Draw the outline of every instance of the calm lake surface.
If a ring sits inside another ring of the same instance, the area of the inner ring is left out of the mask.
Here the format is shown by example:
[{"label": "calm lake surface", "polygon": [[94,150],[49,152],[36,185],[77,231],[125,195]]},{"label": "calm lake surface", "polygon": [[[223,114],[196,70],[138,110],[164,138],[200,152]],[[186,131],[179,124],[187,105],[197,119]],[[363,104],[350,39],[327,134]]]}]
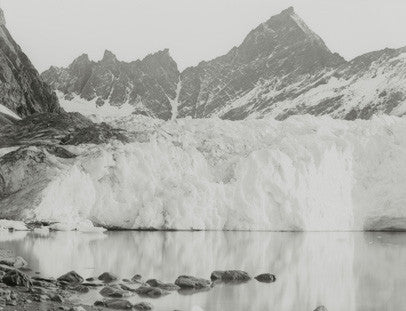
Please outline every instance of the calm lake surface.
[{"label": "calm lake surface", "polygon": [[[398,233],[285,233],[263,232],[109,232],[105,234],[90,234],[74,232],[56,232],[43,236],[29,232],[0,232],[0,247],[12,250],[27,260],[32,271],[38,271],[44,276],[57,277],[71,270],[75,270],[84,277],[97,276],[106,270],[124,278],[130,278],[137,273],[142,275],[144,279],[154,278],[173,283],[178,275],[185,274],[208,278],[213,270],[240,269],[248,272],[253,276],[265,272],[275,273],[277,281],[271,284],[260,283],[255,280],[239,285],[218,285],[209,291],[186,295],[175,292],[159,299],[143,299],[137,296],[130,298],[131,302],[148,301],[154,305],[154,310],[167,310],[247,311],[251,310],[312,311],[319,305],[325,305],[329,311],[406,310],[406,234]],[[92,303],[99,297],[96,291],[80,297],[82,301]]]}]

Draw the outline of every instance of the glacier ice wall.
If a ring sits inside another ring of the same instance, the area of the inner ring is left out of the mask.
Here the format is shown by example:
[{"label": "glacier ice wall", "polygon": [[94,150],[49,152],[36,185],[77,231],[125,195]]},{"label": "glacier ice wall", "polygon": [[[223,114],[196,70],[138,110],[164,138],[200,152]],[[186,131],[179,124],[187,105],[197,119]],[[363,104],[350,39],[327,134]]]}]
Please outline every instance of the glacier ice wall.
[{"label": "glacier ice wall", "polygon": [[159,122],[140,117],[131,116],[114,122],[140,138],[138,142],[127,144],[116,143],[71,148],[80,155],[73,161],[61,165],[53,156],[49,155],[55,163],[49,183],[39,190],[29,215],[31,219],[47,221],[78,222],[88,219],[99,225],[110,227],[141,229],[274,230],[361,230],[406,229],[406,119],[386,116],[376,117],[371,120],[345,121],[324,117],[298,116],[283,121],[265,120],[226,121],[215,119],[198,120],[186,119],[169,122]]}]

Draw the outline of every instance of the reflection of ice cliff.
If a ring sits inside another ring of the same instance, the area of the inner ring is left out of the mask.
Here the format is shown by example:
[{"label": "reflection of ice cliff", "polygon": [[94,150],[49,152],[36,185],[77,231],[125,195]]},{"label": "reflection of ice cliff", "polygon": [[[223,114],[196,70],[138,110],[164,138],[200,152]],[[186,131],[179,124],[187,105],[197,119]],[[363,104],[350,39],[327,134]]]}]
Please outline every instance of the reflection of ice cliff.
[{"label": "reflection of ice cliff", "polygon": [[179,120],[175,122],[162,122],[139,117],[130,117],[125,120],[114,121],[115,126],[125,127],[137,141],[129,144],[113,143],[104,145],[69,148],[79,156],[74,159],[63,159],[36,147],[30,147],[31,157],[24,157],[2,165],[0,171],[11,194],[0,202],[3,217],[72,222],[87,219],[104,226],[127,228],[204,229],[332,230],[365,229],[406,229],[406,122],[404,118],[378,117],[368,121],[344,121],[311,117],[294,117],[281,122],[270,120],[249,120],[233,122],[217,120]]}]

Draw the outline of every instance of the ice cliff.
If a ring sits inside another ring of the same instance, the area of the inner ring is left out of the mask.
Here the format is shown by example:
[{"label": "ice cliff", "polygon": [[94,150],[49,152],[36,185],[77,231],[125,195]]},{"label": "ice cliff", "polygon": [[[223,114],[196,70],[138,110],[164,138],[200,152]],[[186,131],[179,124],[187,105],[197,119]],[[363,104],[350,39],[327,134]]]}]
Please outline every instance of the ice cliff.
[{"label": "ice cliff", "polygon": [[121,228],[142,229],[295,230],[359,230],[406,229],[406,119],[386,116],[374,117],[370,120],[344,121],[325,117],[297,116],[280,122],[272,119],[236,121],[213,119],[197,120],[187,119],[165,122],[141,116],[132,116],[110,122],[115,126],[125,128],[135,138],[135,142],[124,144],[117,142],[100,145],[71,146],[65,147],[77,157],[62,157],[43,148],[34,146],[8,150],[1,153],[0,162],[0,217],[19,220],[73,223],[89,220],[98,225]]}]

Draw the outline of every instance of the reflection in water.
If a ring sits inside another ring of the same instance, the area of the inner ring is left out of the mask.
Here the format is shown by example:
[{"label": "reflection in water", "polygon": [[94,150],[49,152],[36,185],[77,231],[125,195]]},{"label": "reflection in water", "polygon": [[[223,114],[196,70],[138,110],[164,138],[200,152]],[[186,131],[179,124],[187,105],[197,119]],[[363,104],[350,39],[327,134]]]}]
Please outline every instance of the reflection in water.
[{"label": "reflection in water", "polygon": [[[278,282],[271,284],[262,284],[255,281],[240,285],[219,285],[209,291],[191,295],[181,295],[176,293],[151,301],[157,310],[180,309],[189,311],[196,305],[205,310],[240,311],[253,310],[310,311],[323,303],[330,311],[403,310],[406,305],[406,298],[403,293],[406,288],[406,271],[403,266],[406,255],[406,234],[364,233],[282,233],[260,232],[110,232],[106,234],[85,234],[73,232],[59,232],[44,236],[32,234],[1,233],[0,238],[0,247],[10,249],[27,259],[34,271],[40,271],[43,275],[56,277],[70,270],[75,270],[85,277],[95,276],[106,271],[112,272],[123,278],[129,278],[138,272],[146,279],[154,277],[172,283],[179,274],[187,274],[208,278],[212,270],[220,269],[242,269],[253,275],[265,272],[276,273]],[[135,296],[132,301],[140,301]]]}]

